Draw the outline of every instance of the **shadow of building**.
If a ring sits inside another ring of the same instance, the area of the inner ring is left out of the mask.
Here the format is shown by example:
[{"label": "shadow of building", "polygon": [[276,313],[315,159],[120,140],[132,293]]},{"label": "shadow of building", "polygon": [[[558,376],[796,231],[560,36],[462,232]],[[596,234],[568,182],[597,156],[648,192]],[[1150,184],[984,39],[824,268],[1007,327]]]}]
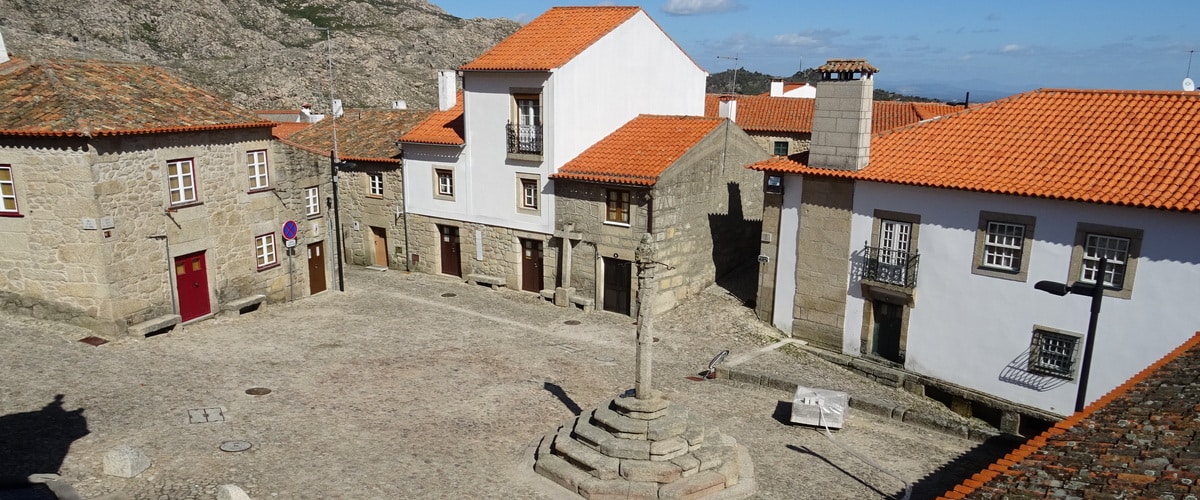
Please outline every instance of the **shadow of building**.
[{"label": "shadow of building", "polygon": [[39,410],[0,416],[0,491],[29,487],[28,476],[41,473],[58,473],[72,443],[89,433],[82,408],[68,411],[64,409],[64,395],[54,395],[54,400]]}]

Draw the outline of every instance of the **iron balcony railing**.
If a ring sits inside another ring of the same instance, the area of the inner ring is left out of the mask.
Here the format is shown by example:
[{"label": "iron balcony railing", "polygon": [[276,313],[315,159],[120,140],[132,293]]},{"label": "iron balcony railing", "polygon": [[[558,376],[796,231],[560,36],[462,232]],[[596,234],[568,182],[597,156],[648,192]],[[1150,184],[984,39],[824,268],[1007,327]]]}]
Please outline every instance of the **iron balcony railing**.
[{"label": "iron balcony railing", "polygon": [[509,123],[507,126],[507,152],[514,154],[522,154],[541,155],[543,150],[543,133],[541,125],[520,125]]},{"label": "iron balcony railing", "polygon": [[895,285],[907,288],[915,288],[919,255],[915,253],[908,253],[886,248],[866,246],[864,250],[865,262],[862,279],[866,280]]}]

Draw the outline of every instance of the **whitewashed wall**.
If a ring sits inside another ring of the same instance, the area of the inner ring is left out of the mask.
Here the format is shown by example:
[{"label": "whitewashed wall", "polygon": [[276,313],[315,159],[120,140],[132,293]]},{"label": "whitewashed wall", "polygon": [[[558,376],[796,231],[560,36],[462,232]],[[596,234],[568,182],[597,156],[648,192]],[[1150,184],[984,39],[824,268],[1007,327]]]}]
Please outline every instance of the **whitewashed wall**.
[{"label": "whitewashed wall", "polygon": [[[1078,222],[1143,229],[1144,233],[1131,299],[1104,297],[1088,390],[1089,402],[1097,399],[1186,340],[1200,328],[1200,311],[1196,306],[1200,291],[1200,215],[1163,211],[864,182],[858,182],[856,190],[851,241],[852,252],[869,240],[874,209],[920,214],[921,223],[917,246],[920,253],[916,305],[910,312],[906,364],[907,369],[1017,402],[1064,414],[1071,414],[1078,385],[1073,381],[1062,383],[1048,377],[1030,378],[1012,370],[1029,345],[1034,324],[1080,333],[1087,332],[1090,298],[1076,295],[1058,297],[1032,288],[1038,280],[1075,281],[1067,274]],[[1020,282],[972,274],[974,242],[980,210],[1034,216],[1036,220],[1027,281]],[[857,280],[849,283],[844,346],[846,353],[859,354],[863,302]]]},{"label": "whitewashed wall", "polygon": [[800,218],[800,208],[803,178],[797,175],[784,175],[783,180],[783,200],[781,205],[780,224],[777,235],[778,239],[778,253],[775,271],[775,294],[773,303],[772,324],[783,332],[792,332],[793,326],[795,296],[797,288],[796,275],[798,244],[797,240]]}]

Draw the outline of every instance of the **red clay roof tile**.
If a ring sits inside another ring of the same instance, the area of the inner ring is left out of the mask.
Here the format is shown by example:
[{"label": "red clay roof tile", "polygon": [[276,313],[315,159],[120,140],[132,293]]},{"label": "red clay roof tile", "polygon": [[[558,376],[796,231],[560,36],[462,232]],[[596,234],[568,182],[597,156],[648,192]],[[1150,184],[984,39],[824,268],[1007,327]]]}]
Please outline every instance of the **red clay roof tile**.
[{"label": "red clay roof tile", "polygon": [[872,136],[870,164],[859,172],[818,169],[782,157],[750,166],[760,170],[850,178],[861,180],[1193,212],[1200,211],[1200,117],[1200,93],[1134,91],[1045,89],[1017,95],[931,121]]},{"label": "red clay roof tile", "polygon": [[15,58],[0,67],[0,135],[92,136],[157,133],[218,129],[268,127],[273,125],[209,92],[183,81],[163,68],[129,63],[62,60],[30,60]]},{"label": "red clay roof tile", "polygon": [[[815,100],[806,98],[771,97],[764,95],[747,96],[738,94],[736,116],[738,125],[746,131],[757,132],[811,133]],[[875,101],[873,105],[872,132],[877,133],[903,126],[911,125],[930,118],[963,110],[962,106],[934,103],[916,103],[893,101]],[[719,116],[719,101],[724,96],[717,94],[707,94],[705,102],[705,116],[715,117]]]},{"label": "red clay roof tile", "polygon": [[459,69],[465,70],[535,70],[546,71],[561,67],[608,33],[642,10],[638,7],[599,6],[595,7],[553,7],[474,60]]},{"label": "red clay roof tile", "polygon": [[336,118],[336,125],[333,119],[329,117],[302,129],[283,141],[318,154],[328,154],[332,147],[332,132],[335,125],[337,130],[339,159],[366,161],[398,162],[399,153],[396,144],[396,137],[407,132],[432,114],[432,110],[354,109],[347,109],[343,116]]},{"label": "red clay roof tile", "polygon": [[560,168],[551,178],[653,186],[660,175],[693,147],[726,120],[715,118],[654,115],[640,115],[592,146]]},{"label": "red clay roof tile", "polygon": [[465,145],[464,124],[464,99],[463,92],[459,91],[456,98],[456,105],[445,111],[436,111],[431,114],[423,121],[399,137],[400,142],[420,143],[446,145]]}]

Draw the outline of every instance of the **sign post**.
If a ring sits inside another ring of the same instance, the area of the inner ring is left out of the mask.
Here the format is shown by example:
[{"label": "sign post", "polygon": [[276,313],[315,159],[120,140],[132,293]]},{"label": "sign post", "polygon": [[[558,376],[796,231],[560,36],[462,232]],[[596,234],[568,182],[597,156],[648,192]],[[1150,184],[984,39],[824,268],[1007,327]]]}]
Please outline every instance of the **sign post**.
[{"label": "sign post", "polygon": [[289,301],[294,301],[294,271],[292,258],[296,244],[295,239],[298,233],[298,224],[293,220],[287,220],[282,227],[282,232],[285,239],[285,247],[287,248],[288,262],[289,288]]}]

